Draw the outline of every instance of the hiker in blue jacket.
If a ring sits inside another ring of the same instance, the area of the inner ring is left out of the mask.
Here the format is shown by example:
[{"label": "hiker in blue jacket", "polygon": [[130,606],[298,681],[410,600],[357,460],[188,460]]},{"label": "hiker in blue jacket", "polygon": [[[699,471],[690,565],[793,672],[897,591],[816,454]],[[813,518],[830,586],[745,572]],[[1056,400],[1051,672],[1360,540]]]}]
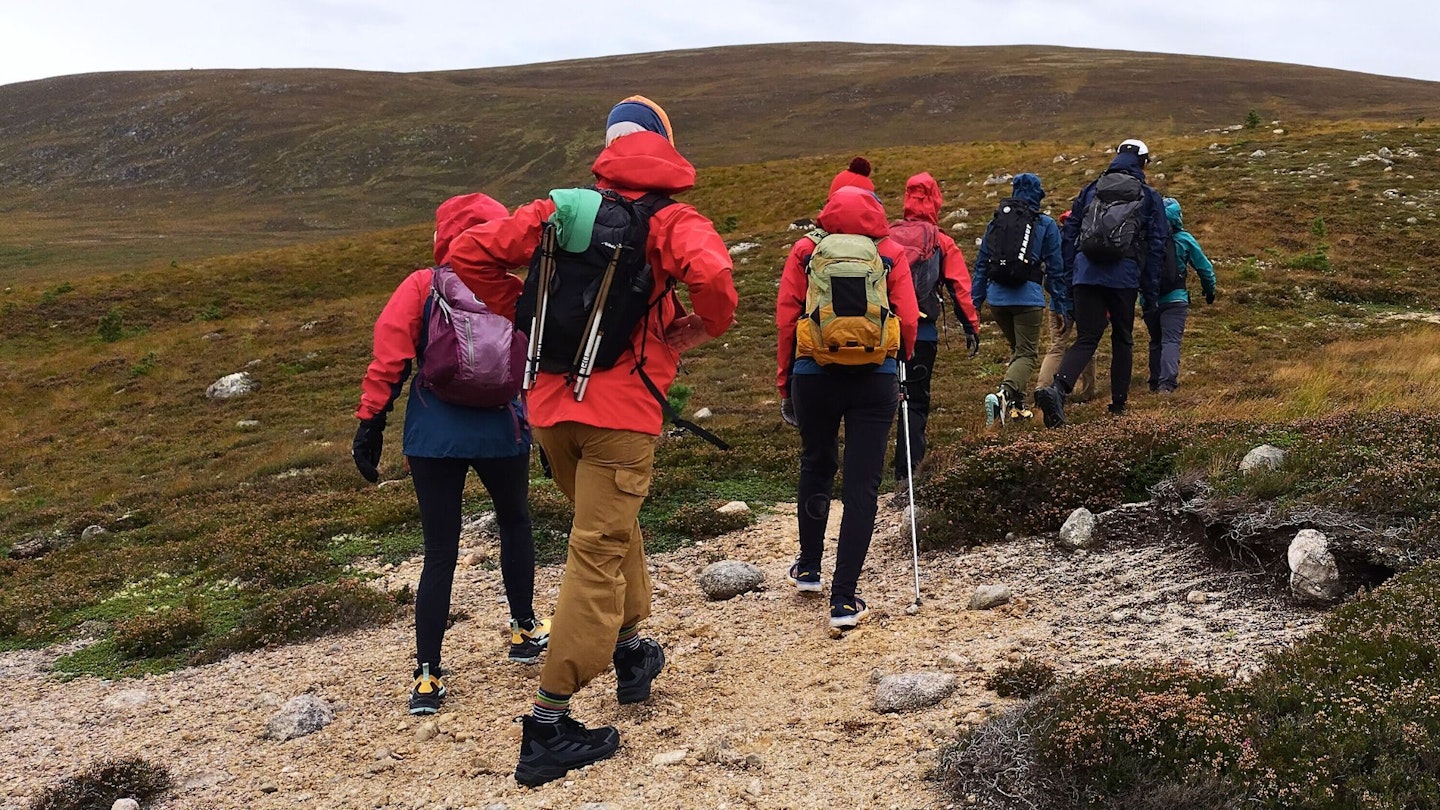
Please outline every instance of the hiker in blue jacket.
[{"label": "hiker in blue jacket", "polygon": [[1214,304],[1216,290],[1216,279],[1213,266],[1194,237],[1183,228],[1181,206],[1177,199],[1166,197],[1164,201],[1165,214],[1172,230],[1173,260],[1167,251],[1160,285],[1158,306],[1147,299],[1144,303],[1145,320],[1149,334],[1149,388],[1151,392],[1168,393],[1177,390],[1181,342],[1187,321],[1190,301],[1187,288],[1187,267],[1194,267],[1200,279],[1206,304]]},{"label": "hiker in blue jacket", "polygon": [[1149,162],[1148,148],[1141,140],[1122,141],[1107,171],[1078,194],[1062,233],[1062,251],[1071,288],[1077,334],[1076,342],[1068,349],[1051,384],[1034,392],[1036,403],[1043,411],[1046,428],[1055,428],[1065,424],[1064,404],[1077,378],[1096,351],[1107,325],[1111,328],[1111,414],[1124,414],[1132,375],[1134,310],[1137,298],[1142,292],[1147,303],[1159,301],[1159,281],[1166,245],[1171,236],[1161,196],[1145,182],[1144,166]]},{"label": "hiker in blue jacket", "polygon": [[[985,397],[986,427],[1008,420],[1027,419],[1033,415],[1024,402],[1036,369],[1040,336],[1049,292],[1049,307],[1056,312],[1069,315],[1071,307],[1064,269],[1059,228],[1051,217],[1039,211],[1045,193],[1040,177],[1031,173],[1022,173],[1012,178],[1012,196],[1003,202],[982,237],[973,273],[971,295],[977,312],[987,302],[1011,349],[1011,359],[999,390]],[[998,243],[1014,240],[1014,255],[1026,254],[1027,276],[1012,284],[1001,283],[995,277],[996,251],[1005,252],[1008,247]],[[1008,214],[1035,225],[1026,242],[1026,229],[1006,228],[1003,224],[1011,203],[1023,206],[1023,213]]]}]

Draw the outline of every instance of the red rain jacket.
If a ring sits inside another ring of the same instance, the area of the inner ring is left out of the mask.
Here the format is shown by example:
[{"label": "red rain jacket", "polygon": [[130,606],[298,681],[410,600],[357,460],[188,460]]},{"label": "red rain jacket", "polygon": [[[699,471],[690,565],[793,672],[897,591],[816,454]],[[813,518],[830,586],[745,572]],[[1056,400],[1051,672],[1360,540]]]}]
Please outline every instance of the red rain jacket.
[{"label": "red rain jacket", "polygon": [[[689,204],[679,203],[666,207],[651,217],[647,255],[659,291],[672,279],[686,286],[693,307],[710,337],[720,336],[732,325],[738,298],[731,273],[732,265],[726,246],[710,221]],[[566,422],[659,435],[663,424],[663,411],[634,370],[634,355],[627,352],[610,368],[592,373],[584,401],[577,403],[562,374],[541,373],[527,397],[531,424],[545,428]],[[462,233],[451,247],[450,264],[471,289],[505,276],[508,269],[528,265],[541,237],[543,225],[556,208],[548,198],[520,206],[513,216],[479,225]],[[638,132],[618,138],[597,157],[591,169],[600,186],[636,199],[651,191],[673,196],[694,187],[696,170],[661,134]],[[664,330],[682,313],[674,296],[666,296],[634,337],[632,352],[639,351],[644,332],[645,372],[664,393],[676,377],[679,355],[664,342]]]},{"label": "red rain jacket", "polygon": [[972,327],[979,328],[978,314],[971,299],[971,278],[965,259],[954,239],[938,228],[938,218],[943,202],[942,190],[931,174],[924,172],[908,178],[904,199],[904,219],[926,221],[937,225],[938,240],[942,253],[941,278],[950,290],[952,298]]},{"label": "red rain jacket", "polygon": [[[848,185],[839,189],[829,198],[817,219],[818,226],[827,232],[866,235],[880,240],[877,245],[880,255],[891,260],[893,264],[887,278],[887,287],[891,309],[901,319],[901,359],[907,359],[915,343],[919,312],[909,266],[903,247],[888,238],[889,225],[883,205],[873,193]],[[807,285],[806,267],[816,243],[806,236],[794,243],[782,271],[776,309],[776,322],[778,330],[777,355],[777,385],[784,397],[788,390],[788,379],[796,348],[796,326],[804,313]]]}]

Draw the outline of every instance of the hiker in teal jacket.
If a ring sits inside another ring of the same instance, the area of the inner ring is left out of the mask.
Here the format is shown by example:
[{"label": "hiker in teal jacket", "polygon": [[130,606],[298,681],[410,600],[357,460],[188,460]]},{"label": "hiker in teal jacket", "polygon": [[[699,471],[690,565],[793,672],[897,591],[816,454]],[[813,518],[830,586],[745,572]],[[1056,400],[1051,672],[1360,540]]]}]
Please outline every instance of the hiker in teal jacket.
[{"label": "hiker in teal jacket", "polygon": [[1149,301],[1144,302],[1145,321],[1149,332],[1149,388],[1151,392],[1169,393],[1177,390],[1181,341],[1187,320],[1190,300],[1187,289],[1187,267],[1193,267],[1200,279],[1206,304],[1213,304],[1216,292],[1216,279],[1212,264],[1193,235],[1183,229],[1180,203],[1176,199],[1167,197],[1164,201],[1165,213],[1172,230],[1173,258],[1167,254],[1161,276],[1158,306]]}]

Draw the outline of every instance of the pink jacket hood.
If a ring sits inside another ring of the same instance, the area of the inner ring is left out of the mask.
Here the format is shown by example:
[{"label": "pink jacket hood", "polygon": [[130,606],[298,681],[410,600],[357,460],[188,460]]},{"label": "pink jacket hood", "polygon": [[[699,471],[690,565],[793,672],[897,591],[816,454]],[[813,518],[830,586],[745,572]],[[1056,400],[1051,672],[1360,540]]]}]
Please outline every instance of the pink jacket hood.
[{"label": "pink jacket hood", "polygon": [[923,220],[934,224],[938,223],[938,217],[943,201],[943,196],[937,181],[927,171],[910,177],[907,181],[904,199],[904,219]]},{"label": "pink jacket hood", "polygon": [[859,234],[879,239],[888,235],[889,225],[883,205],[874,193],[854,186],[846,186],[838,189],[829,197],[817,219],[818,226],[829,233]]},{"label": "pink jacket hood", "polygon": [[660,192],[669,195],[689,190],[697,182],[694,166],[680,154],[665,136],[646,131],[621,136],[602,151],[592,165],[592,171],[602,187],[624,190]]}]

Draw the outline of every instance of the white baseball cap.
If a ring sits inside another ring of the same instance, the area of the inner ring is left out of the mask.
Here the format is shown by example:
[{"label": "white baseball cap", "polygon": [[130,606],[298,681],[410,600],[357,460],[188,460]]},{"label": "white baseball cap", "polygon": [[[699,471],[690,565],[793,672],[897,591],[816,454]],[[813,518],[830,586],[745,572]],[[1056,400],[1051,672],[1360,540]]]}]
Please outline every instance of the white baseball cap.
[{"label": "white baseball cap", "polygon": [[[1148,156],[1148,148],[1143,141],[1136,139],[1127,139],[1121,143],[1117,149],[1117,152],[1128,151],[1135,151],[1141,156]],[[1127,150],[1127,146],[1133,148]]]}]

